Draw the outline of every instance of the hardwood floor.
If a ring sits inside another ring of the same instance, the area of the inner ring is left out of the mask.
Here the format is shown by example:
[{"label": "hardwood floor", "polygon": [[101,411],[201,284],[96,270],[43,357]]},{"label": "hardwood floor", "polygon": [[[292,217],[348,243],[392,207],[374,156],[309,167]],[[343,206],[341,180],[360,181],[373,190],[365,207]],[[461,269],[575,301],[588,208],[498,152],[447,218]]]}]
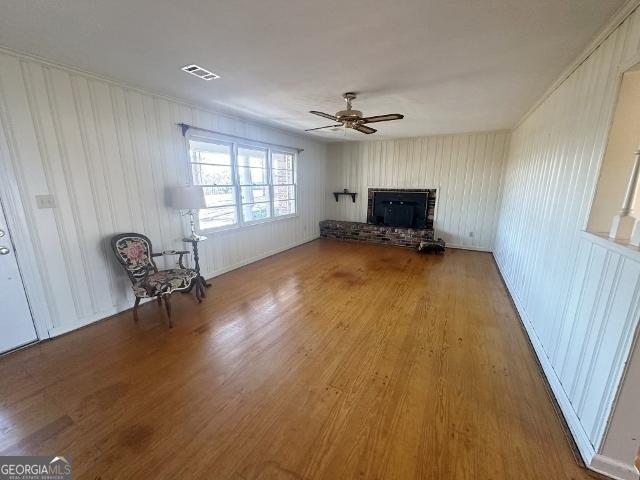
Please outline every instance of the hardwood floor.
[{"label": "hardwood floor", "polygon": [[215,278],[202,306],[190,296],[173,296],[175,328],[168,330],[154,301],[140,307],[140,323],[134,323],[129,312],[0,359],[0,451],[4,454],[54,454],[71,456],[75,478],[248,479],[591,479],[577,464],[490,254],[449,249],[444,256],[421,256],[410,250],[319,240]]}]

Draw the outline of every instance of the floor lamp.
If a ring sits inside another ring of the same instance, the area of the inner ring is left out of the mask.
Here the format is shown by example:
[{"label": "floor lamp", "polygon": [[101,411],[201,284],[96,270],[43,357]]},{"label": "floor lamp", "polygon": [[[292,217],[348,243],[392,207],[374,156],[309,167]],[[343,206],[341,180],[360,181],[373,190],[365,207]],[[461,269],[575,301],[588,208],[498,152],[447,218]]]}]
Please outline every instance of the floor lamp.
[{"label": "floor lamp", "polygon": [[198,247],[198,243],[207,240],[206,236],[196,235],[194,216],[199,209],[206,208],[206,203],[203,188],[200,186],[182,186],[171,189],[171,205],[173,208],[181,211],[183,215],[189,214],[190,218],[190,225],[191,235],[182,239],[185,243],[191,243],[193,252],[194,264],[194,268],[198,274],[195,284],[200,290],[204,297],[204,287],[212,286],[200,275]]}]

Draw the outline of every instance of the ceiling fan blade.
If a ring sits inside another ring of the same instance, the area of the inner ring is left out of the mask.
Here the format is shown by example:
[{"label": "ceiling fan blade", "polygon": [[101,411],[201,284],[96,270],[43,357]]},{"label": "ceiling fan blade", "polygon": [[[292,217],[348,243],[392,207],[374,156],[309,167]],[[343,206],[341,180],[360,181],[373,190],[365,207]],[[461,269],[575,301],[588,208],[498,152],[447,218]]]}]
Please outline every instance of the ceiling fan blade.
[{"label": "ceiling fan blade", "polygon": [[352,128],[362,133],[368,134],[372,134],[376,132],[377,130],[372,128],[365,125],[357,125]]},{"label": "ceiling fan blade", "polygon": [[335,125],[331,125],[320,127],[308,129],[305,129],[305,131],[311,131],[324,129],[329,128],[340,127],[343,125],[341,124],[337,124]]},{"label": "ceiling fan blade", "polygon": [[329,114],[317,111],[310,111],[309,113],[317,115],[325,118],[330,119],[334,121],[337,121],[337,117],[334,116]]},{"label": "ceiling fan blade", "polygon": [[385,115],[380,115],[369,117],[362,118],[360,122],[364,124],[371,123],[381,122],[386,121],[399,120],[404,118],[404,115],[400,114],[387,114]]}]

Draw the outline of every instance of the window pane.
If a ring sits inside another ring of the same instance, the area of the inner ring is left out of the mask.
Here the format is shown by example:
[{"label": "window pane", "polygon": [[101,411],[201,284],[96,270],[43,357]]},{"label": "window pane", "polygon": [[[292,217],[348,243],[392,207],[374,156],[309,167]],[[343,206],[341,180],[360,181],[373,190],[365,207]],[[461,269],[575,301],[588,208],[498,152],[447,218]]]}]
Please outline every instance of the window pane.
[{"label": "window pane", "polygon": [[281,184],[294,184],[293,175],[293,171],[289,170],[273,169],[272,172],[272,180],[274,185]]},{"label": "window pane", "polygon": [[[272,152],[270,157],[267,149],[204,141],[190,140],[191,157],[193,184],[203,186],[207,208],[199,211],[199,228],[204,230],[267,219],[271,216],[284,216],[296,213],[295,154],[284,152]],[[238,192],[241,198],[241,205],[236,205]]]},{"label": "window pane", "polygon": [[295,199],[295,186],[291,185],[285,186],[274,185],[273,189],[274,193],[274,200],[280,200]]},{"label": "window pane", "polygon": [[270,217],[270,210],[269,203],[259,203],[255,204],[242,205],[243,217],[244,221],[247,222],[263,219]]},{"label": "window pane", "polygon": [[293,158],[294,158],[293,154],[282,153],[272,152],[272,168],[275,169],[293,170]]},{"label": "window pane", "polygon": [[232,185],[232,171],[230,166],[206,165],[192,164],[192,176],[194,185]]},{"label": "window pane", "polygon": [[242,203],[269,202],[269,186],[242,186],[241,191]]},{"label": "window pane", "polygon": [[230,205],[234,205],[236,202],[235,195],[235,191],[234,187],[203,187],[207,207],[213,207]]},{"label": "window pane", "polygon": [[199,228],[203,230],[225,226],[233,225],[237,223],[235,206],[225,207],[211,208],[199,210]]},{"label": "window pane", "polygon": [[192,140],[189,142],[191,151],[191,162],[215,164],[231,165],[231,147],[228,145],[195,141]]},{"label": "window pane", "polygon": [[295,213],[295,200],[274,200],[274,216],[290,215]]},{"label": "window pane", "polygon": [[267,170],[262,168],[238,167],[238,173],[239,181],[241,185],[252,185],[267,184]]},{"label": "window pane", "polygon": [[254,149],[239,147],[238,150],[238,166],[260,168],[267,169],[267,154],[266,150]]}]

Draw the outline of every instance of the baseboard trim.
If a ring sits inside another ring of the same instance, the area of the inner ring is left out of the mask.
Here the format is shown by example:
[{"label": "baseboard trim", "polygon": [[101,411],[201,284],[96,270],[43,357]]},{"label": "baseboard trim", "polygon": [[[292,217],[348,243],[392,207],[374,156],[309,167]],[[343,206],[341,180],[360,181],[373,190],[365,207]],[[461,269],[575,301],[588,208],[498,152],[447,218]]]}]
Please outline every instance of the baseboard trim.
[{"label": "baseboard trim", "polygon": [[638,474],[633,466],[622,463],[605,456],[597,454],[586,433],[564,390],[556,373],[552,366],[527,314],[509,282],[508,278],[504,273],[504,267],[498,257],[494,254],[494,260],[507,291],[511,298],[534,351],[545,378],[562,416],[583,462],[585,468],[605,477],[617,480],[638,480]]},{"label": "baseboard trim", "polygon": [[212,272],[204,272],[203,275],[206,278],[214,278],[228,272],[242,267],[280,253],[310,242],[320,238],[319,234],[308,237],[300,241],[294,242],[285,246],[271,250],[265,253],[254,256],[242,261]]},{"label": "baseboard trim", "polygon": [[595,454],[589,466],[590,469],[601,474],[608,476],[617,480],[638,480],[639,475],[634,466],[622,463],[618,461],[599,454]]},{"label": "baseboard trim", "polygon": [[[120,305],[111,310],[97,313],[94,317],[70,324],[54,327],[48,330],[50,338],[52,338],[69,333],[73,331],[90,325],[131,309],[130,305]],[[304,239],[253,257],[213,272],[203,272],[204,278],[212,278],[276,254],[296,247],[312,241],[318,239],[319,235],[304,238]],[[143,299],[141,303],[142,304],[155,299]]]},{"label": "baseboard trim", "polygon": [[460,245],[456,244],[446,243],[446,247],[456,249],[475,251],[483,252],[492,253],[492,249],[484,248],[486,247],[470,246]]},{"label": "baseboard trim", "polygon": [[[119,314],[128,310],[132,310],[131,304],[121,305],[115,307],[111,310],[96,313],[95,316],[69,324],[50,328],[49,331],[49,336],[51,339],[58,336],[66,334],[79,329],[110,318],[111,317]],[[151,298],[141,299],[140,305],[144,305],[146,303],[155,299]]]},{"label": "baseboard trim", "polygon": [[550,362],[530,320],[519,299],[504,272],[504,268],[499,258],[493,255],[494,259],[507,290],[512,299],[521,322],[528,336],[542,370],[563,417],[570,431],[576,446],[586,466],[589,467],[595,455],[595,451],[576,413],[573,409],[569,399],[565,392],[557,375]]}]

